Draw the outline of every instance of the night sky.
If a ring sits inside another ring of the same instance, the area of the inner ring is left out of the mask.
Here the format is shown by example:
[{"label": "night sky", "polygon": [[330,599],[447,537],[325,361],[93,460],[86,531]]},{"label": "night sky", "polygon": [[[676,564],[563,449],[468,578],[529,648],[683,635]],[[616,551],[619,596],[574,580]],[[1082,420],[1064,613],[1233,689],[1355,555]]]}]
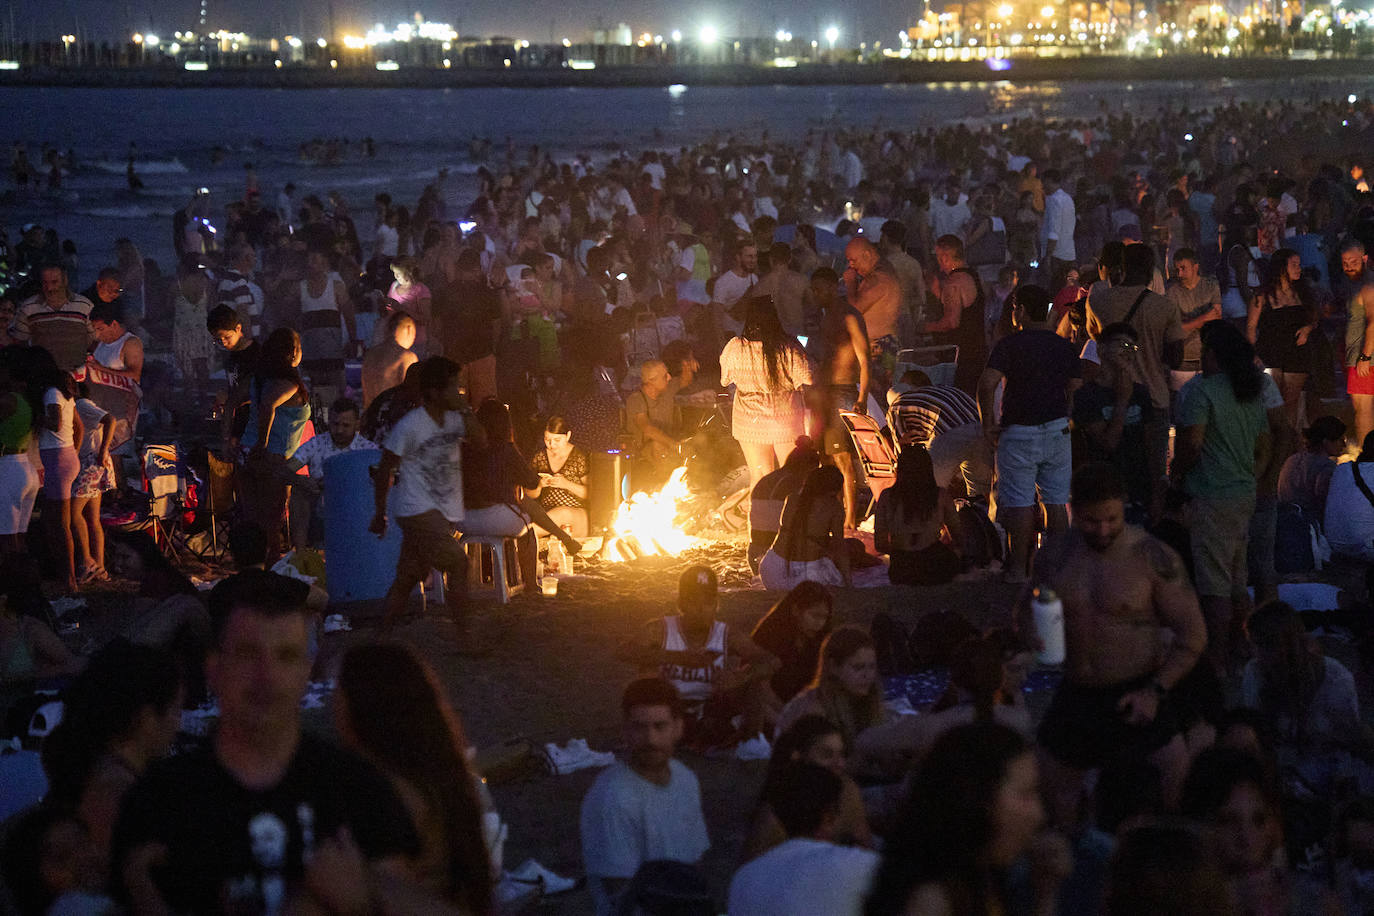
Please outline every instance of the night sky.
[{"label": "night sky", "polygon": [[[610,27],[623,20],[639,32],[652,30],[666,35],[675,27],[692,36],[706,23],[716,26],[722,36],[769,35],[781,28],[810,36],[834,23],[848,37],[894,43],[898,30],[921,6],[910,0],[746,0],[705,0],[677,4],[664,0],[508,0],[431,0],[425,3],[390,0],[333,0],[338,31],[361,31],[378,20],[390,28],[419,9],[429,20],[452,23],[462,34],[488,35],[503,34],[539,42],[584,37],[601,22]],[[79,30],[84,38],[104,41],[137,31],[167,33],[197,26],[200,0],[5,0],[0,10],[0,32],[9,33],[11,21],[18,39],[48,38]],[[303,34],[307,37],[327,34],[329,0],[210,0],[209,26],[257,34]]]}]

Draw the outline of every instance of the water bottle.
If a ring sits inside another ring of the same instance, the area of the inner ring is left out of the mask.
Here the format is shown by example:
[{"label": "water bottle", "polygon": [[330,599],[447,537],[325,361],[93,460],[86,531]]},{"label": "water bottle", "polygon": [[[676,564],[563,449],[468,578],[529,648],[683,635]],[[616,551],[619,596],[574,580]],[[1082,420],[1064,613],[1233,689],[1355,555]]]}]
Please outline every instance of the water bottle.
[{"label": "water bottle", "polygon": [[565,571],[567,564],[566,553],[562,543],[556,539],[551,539],[548,547],[545,571],[549,574],[557,574]]},{"label": "water bottle", "polygon": [[1058,665],[1064,662],[1066,653],[1063,608],[1061,600],[1052,590],[1044,587],[1036,588],[1031,604],[1035,629],[1042,646],[1036,657],[1039,664]]}]

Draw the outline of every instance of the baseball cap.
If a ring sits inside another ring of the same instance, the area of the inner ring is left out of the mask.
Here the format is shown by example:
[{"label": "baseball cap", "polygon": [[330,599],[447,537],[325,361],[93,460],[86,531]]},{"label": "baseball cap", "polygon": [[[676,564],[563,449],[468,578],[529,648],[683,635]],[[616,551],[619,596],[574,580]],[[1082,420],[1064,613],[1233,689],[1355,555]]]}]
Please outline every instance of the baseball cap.
[{"label": "baseball cap", "polygon": [[679,577],[679,605],[683,607],[705,608],[714,606],[717,600],[718,586],[718,578],[714,570],[705,566],[698,565],[687,568]]}]

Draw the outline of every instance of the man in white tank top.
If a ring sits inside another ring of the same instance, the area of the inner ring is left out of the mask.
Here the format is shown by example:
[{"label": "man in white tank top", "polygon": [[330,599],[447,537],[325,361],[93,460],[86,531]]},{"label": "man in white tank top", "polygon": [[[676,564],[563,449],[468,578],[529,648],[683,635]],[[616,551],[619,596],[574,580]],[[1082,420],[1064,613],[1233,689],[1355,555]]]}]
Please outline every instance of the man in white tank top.
[{"label": "man in white tank top", "polygon": [[[144,361],[144,347],[141,338],[123,328],[123,306],[117,301],[99,301],[93,306],[90,317],[92,334],[96,342],[93,352],[87,356],[85,376],[92,400],[116,419],[116,428],[111,444],[111,453],[118,456],[132,455],[142,392],[140,385]],[[117,474],[123,470],[122,462],[116,461]]]},{"label": "man in white tank top", "polygon": [[692,566],[679,579],[679,615],[668,615],[649,622],[644,639],[635,651],[645,671],[660,675],[677,689],[687,710],[689,740],[707,744],[725,744],[731,730],[730,720],[738,715],[745,719],[738,731],[746,738],[766,729],[777,710],[769,710],[767,683],[781,664],[775,656],[757,646],[747,635],[732,631],[725,622],[717,619],[718,581],[714,571],[705,566]]}]

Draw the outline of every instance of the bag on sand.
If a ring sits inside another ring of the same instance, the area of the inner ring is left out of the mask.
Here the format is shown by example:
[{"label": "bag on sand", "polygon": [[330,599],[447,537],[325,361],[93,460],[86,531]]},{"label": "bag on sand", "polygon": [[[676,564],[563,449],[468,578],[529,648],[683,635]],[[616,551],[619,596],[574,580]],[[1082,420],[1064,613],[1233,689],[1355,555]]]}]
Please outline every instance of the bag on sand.
[{"label": "bag on sand", "polygon": [[1004,544],[999,532],[988,516],[988,509],[985,504],[973,501],[956,501],[959,532],[951,532],[961,550],[965,570],[986,568],[994,562],[1003,562],[1005,558]]}]

